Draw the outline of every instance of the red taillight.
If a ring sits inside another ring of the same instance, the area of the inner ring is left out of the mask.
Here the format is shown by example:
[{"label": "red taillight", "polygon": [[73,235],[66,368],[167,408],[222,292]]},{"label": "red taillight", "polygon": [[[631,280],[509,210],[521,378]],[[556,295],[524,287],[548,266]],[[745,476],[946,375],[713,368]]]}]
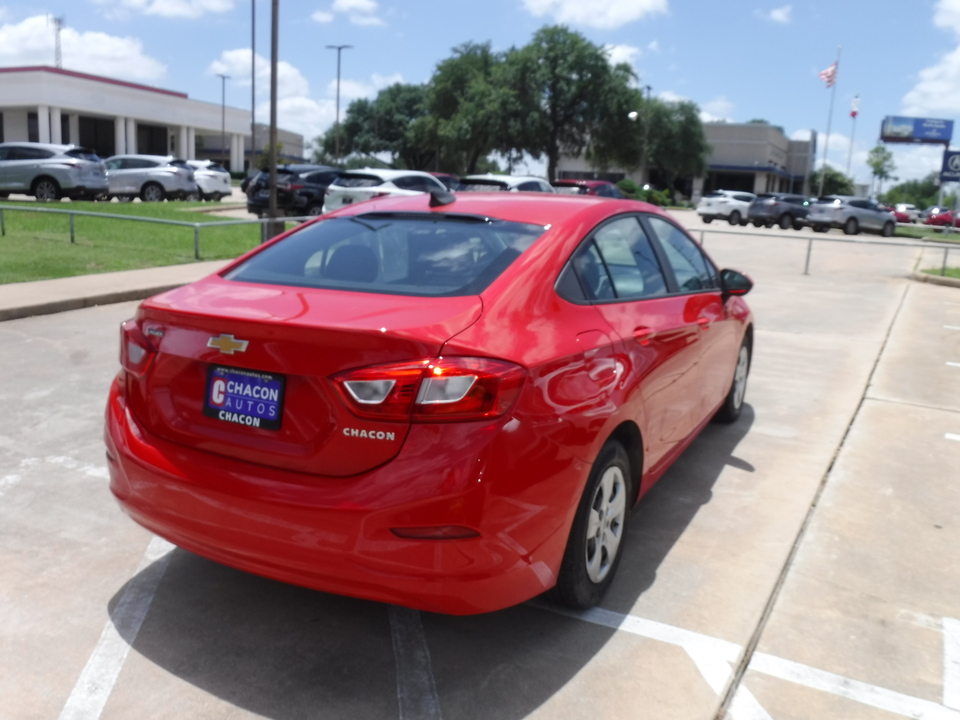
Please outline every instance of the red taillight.
[{"label": "red taillight", "polygon": [[289,185],[289,190],[298,190],[302,189],[306,186],[302,184],[293,184]]},{"label": "red taillight", "polygon": [[121,365],[125,371],[136,377],[141,377],[146,373],[155,354],[156,350],[133,319],[121,323],[120,354]]},{"label": "red taillight", "polygon": [[342,398],[354,414],[366,418],[417,421],[436,421],[469,420],[498,417],[507,412],[519,393],[525,374],[522,367],[503,361],[483,358],[451,357],[370,367],[341,373],[333,378]]}]

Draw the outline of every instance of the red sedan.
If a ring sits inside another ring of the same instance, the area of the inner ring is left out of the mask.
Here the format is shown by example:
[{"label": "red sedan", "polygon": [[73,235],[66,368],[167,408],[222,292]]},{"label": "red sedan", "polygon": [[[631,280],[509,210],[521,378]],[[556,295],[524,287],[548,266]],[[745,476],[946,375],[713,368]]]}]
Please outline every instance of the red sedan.
[{"label": "red sedan", "polygon": [[934,208],[924,221],[924,224],[935,226],[946,226],[950,225],[954,227],[960,227],[960,217],[956,216],[952,211],[946,208]]},{"label": "red sedan", "polygon": [[752,347],[752,315],[742,297],[752,286],[747,277],[731,270],[719,270],[680,226],[655,206],[627,200],[552,195],[439,193],[371,200],[331,213],[260,246],[215,275],[146,300],[121,330],[121,369],[109,393],[105,433],[112,491],[132,519],[187,550],[246,571],[320,590],[451,614],[479,613],[514,605],[553,588],[556,599],[577,608],[596,604],[616,572],[630,511],[712,418],[733,422],[742,410]]}]

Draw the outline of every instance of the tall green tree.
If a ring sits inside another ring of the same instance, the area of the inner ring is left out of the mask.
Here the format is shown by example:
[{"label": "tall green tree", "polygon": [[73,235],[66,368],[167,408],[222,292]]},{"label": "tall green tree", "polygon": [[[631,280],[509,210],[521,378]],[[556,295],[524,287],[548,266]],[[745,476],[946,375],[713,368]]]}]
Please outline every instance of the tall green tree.
[{"label": "tall green tree", "polygon": [[[839,171],[827,165],[825,171],[823,190],[823,195],[853,195],[855,191],[852,179]],[[810,178],[810,188],[819,188],[820,176],[824,169],[812,172]]]},{"label": "tall green tree", "polygon": [[431,114],[436,118],[440,158],[440,165],[444,170],[460,174],[472,174],[477,172],[485,158],[494,151],[506,149],[507,115],[516,98],[515,92],[508,86],[505,78],[503,54],[493,52],[489,42],[481,44],[468,42],[455,48],[451,57],[439,63],[430,82],[428,103]]},{"label": "tall green tree", "polygon": [[929,173],[924,179],[906,181],[895,185],[882,196],[883,202],[893,205],[900,203],[908,203],[922,209],[936,204],[939,196],[938,171]]},{"label": "tall green tree", "polygon": [[625,65],[614,71],[603,48],[588,41],[585,37],[562,26],[548,26],[539,30],[527,46],[507,52],[504,77],[517,95],[516,107],[512,108],[508,131],[512,139],[511,150],[528,152],[535,158],[546,156],[549,180],[555,180],[560,154],[579,155],[585,150],[591,137],[603,120],[604,103],[610,82],[626,82],[631,71]]},{"label": "tall green tree", "polygon": [[676,183],[680,178],[703,176],[706,172],[710,147],[707,141],[697,105],[688,101],[679,102],[657,102],[653,107],[651,133],[654,139],[651,151],[651,165],[657,169],[661,178],[671,191],[676,191]]},{"label": "tall green tree", "polygon": [[878,145],[869,151],[867,159],[867,163],[871,169],[873,176],[878,182],[878,195],[882,190],[883,181],[889,179],[896,168],[891,151],[883,145]]}]

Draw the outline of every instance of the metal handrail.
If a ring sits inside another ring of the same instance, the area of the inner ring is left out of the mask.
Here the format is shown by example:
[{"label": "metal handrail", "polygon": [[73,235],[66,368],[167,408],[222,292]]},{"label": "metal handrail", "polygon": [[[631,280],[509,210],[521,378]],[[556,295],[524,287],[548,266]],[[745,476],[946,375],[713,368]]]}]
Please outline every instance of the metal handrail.
[{"label": "metal handrail", "polygon": [[813,241],[868,245],[875,245],[943,250],[943,259],[940,276],[945,276],[949,252],[956,243],[951,243],[940,241],[934,244],[918,240],[911,242],[865,239],[858,240],[849,238],[831,237],[825,237],[821,235],[794,235],[771,233],[750,232],[746,233],[734,230],[719,230],[703,228],[693,229],[687,229],[693,232],[700,232],[700,245],[704,246],[704,235],[708,233],[745,236],[750,237],[767,237],[785,240],[807,240],[808,244],[805,263],[804,275],[809,275],[809,268],[812,251]]},{"label": "metal handrail", "polygon": [[[132,215],[52,208],[36,207],[28,207],[13,205],[0,206],[0,237],[6,235],[4,212],[9,211],[16,211],[68,215],[70,222],[70,242],[75,244],[75,216],[81,216],[115,220],[121,220],[188,227],[193,228],[194,232],[194,241],[195,259],[200,261],[200,228],[205,227],[212,227],[246,225],[258,225],[264,226],[269,223],[278,222],[303,222],[317,218],[317,216],[294,216],[290,217],[225,220],[214,220],[203,222],[195,222],[181,221]],[[261,235],[261,242],[265,241],[263,229]]]}]

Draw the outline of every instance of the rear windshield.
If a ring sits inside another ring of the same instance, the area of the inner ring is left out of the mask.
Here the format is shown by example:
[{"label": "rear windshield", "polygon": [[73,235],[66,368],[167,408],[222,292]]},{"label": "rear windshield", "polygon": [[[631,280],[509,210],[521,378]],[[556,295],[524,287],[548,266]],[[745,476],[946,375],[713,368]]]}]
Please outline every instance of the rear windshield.
[{"label": "rear windshield", "polygon": [[168,162],[167,165],[188,170],[193,170],[193,168],[184,161],[175,159]]},{"label": "rear windshield", "polygon": [[475,180],[471,179],[462,182],[460,190],[465,191],[478,191],[482,192],[497,191],[504,191],[509,190],[509,186],[504,182],[493,180]]},{"label": "rear windshield", "polygon": [[546,230],[543,226],[461,216],[402,213],[369,213],[358,216],[331,218],[308,226],[252,257],[224,276],[229,280],[290,286],[349,290],[387,294],[432,297],[473,295],[481,292],[492,282]]},{"label": "rear windshield", "polygon": [[333,180],[332,185],[353,188],[362,188],[378,186],[385,182],[380,178],[373,175],[344,175]]},{"label": "rear windshield", "polygon": [[66,155],[75,158],[95,162],[102,162],[101,158],[93,151],[85,148],[75,148],[65,152]]},{"label": "rear windshield", "polygon": [[553,185],[555,191],[560,194],[574,195],[587,194],[587,188],[575,185]]}]

